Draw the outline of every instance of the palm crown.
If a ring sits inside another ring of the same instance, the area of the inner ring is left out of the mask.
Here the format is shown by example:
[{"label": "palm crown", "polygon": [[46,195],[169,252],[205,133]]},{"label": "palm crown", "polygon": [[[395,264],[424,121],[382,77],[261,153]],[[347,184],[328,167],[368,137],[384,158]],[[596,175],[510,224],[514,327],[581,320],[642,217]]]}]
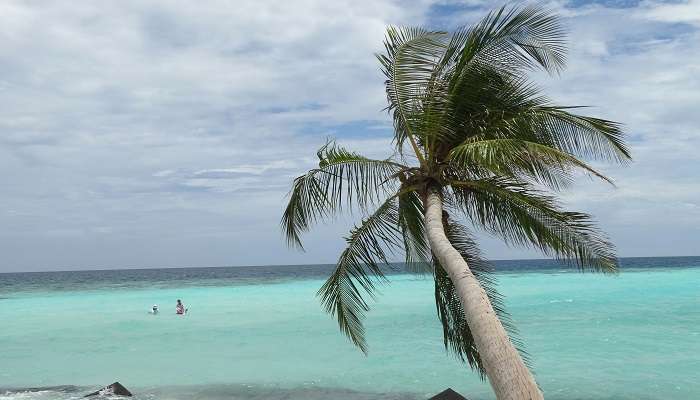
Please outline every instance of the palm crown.
[{"label": "palm crown", "polygon": [[445,346],[482,373],[483,368],[455,288],[431,250],[425,234],[424,201],[427,191],[436,191],[444,201],[443,225],[448,239],[467,262],[517,345],[500,296],[496,291],[488,263],[482,260],[470,229],[481,230],[500,237],[510,245],[535,247],[545,254],[594,271],[615,272],[617,264],[612,244],[597,230],[589,215],[563,210],[553,195],[573,181],[580,172],[611,181],[582,160],[602,160],[623,163],[630,158],[619,123],[572,113],[572,108],[555,105],[527,80],[527,72],[540,68],[555,74],[565,66],[565,34],[555,15],[535,7],[495,10],[474,26],[449,33],[416,28],[388,28],[382,54],[377,55],[384,73],[389,112],[393,115],[395,156],[381,160],[370,159],[329,142],[318,151],[319,166],[296,178],[281,222],[289,244],[301,247],[300,235],[318,221],[343,210],[359,210],[366,216],[350,233],[334,272],[318,292],[324,308],[336,317],[341,329],[364,353],[367,349],[362,321],[369,307],[364,295],[375,295],[377,283],[388,280],[381,265],[389,262],[395,252],[404,252],[407,266],[433,272],[437,310],[443,329]]}]

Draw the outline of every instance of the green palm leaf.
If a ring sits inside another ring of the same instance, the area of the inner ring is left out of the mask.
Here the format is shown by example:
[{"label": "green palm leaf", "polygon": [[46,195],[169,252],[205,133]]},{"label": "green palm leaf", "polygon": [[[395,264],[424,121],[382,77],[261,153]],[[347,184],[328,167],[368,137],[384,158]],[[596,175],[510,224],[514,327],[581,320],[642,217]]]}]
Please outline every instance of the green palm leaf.
[{"label": "green palm leaf", "polygon": [[406,139],[410,140],[417,157],[422,158],[422,151],[417,147],[416,138],[422,134],[420,130],[421,108],[420,100],[423,95],[430,80],[436,64],[445,47],[446,32],[431,31],[420,28],[404,28],[388,27],[385,43],[385,53],[376,55],[382,67],[382,71],[386,78],[385,84],[388,103],[387,110],[393,114],[395,133],[395,140],[400,154]]},{"label": "green palm leaf", "polygon": [[295,179],[289,195],[289,201],[282,218],[281,224],[289,244],[302,248],[300,233],[307,231],[313,223],[320,219],[326,218],[342,210],[344,206],[351,208],[354,204],[363,210],[380,201],[395,190],[393,176],[407,167],[390,160],[373,160],[335,145],[331,142],[322,147],[317,154],[319,158],[319,167],[311,170]]},{"label": "green palm leaf", "polygon": [[625,163],[632,158],[625,142],[621,124],[608,120],[569,113],[565,110],[578,107],[569,107],[543,106],[532,110],[528,116],[530,120],[542,121],[544,128],[534,132],[534,136],[539,137],[541,141],[552,143],[564,151],[587,158]]},{"label": "green palm leaf", "polygon": [[459,164],[460,168],[469,169],[473,166],[478,166],[479,171],[485,171],[498,176],[512,176],[529,178],[557,189],[571,182],[571,174],[578,169],[612,184],[611,180],[584,162],[569,154],[558,149],[530,141],[517,139],[488,139],[486,140],[469,141],[452,149],[447,157],[451,164]]},{"label": "green palm leaf", "polygon": [[464,37],[464,45],[459,58],[455,73],[462,74],[474,67],[482,67],[497,68],[501,73],[516,74],[538,67],[550,72],[557,72],[565,66],[566,50],[566,33],[556,15],[538,6],[529,6],[522,8],[504,6],[498,10],[490,13],[472,28],[466,30]]},{"label": "green palm leaf", "polygon": [[493,178],[462,182],[452,182],[451,185],[456,203],[469,217],[473,224],[504,239],[507,243],[516,245],[534,247],[546,254],[574,264],[580,268],[603,272],[617,272],[617,261],[613,246],[603,234],[599,232],[589,216],[583,213],[562,211],[553,198],[531,188],[527,184],[506,178]]},{"label": "green palm leaf", "polygon": [[400,248],[402,244],[401,232],[398,226],[399,215],[397,198],[393,196],[387,200],[373,213],[352,230],[346,239],[347,246],[340,256],[333,273],[318,292],[325,310],[336,317],[341,330],[359,348],[367,354],[367,346],[362,322],[369,306],[362,296],[363,292],[373,297],[375,293],[375,279],[386,283],[386,278],[380,267],[380,263],[389,264],[387,251]]},{"label": "green palm leaf", "polygon": [[442,151],[438,151],[438,156],[444,158],[452,148],[466,142],[493,139],[519,139],[546,145],[573,155],[589,159],[598,159],[607,161],[624,162],[630,158],[629,151],[624,143],[621,125],[607,120],[572,114],[569,110],[581,107],[565,107],[552,105],[551,101],[541,94],[538,88],[524,78],[503,75],[494,69],[480,68],[461,78],[459,85],[448,98],[444,117],[437,121],[432,115],[429,120],[435,122],[439,127],[427,129],[431,132],[440,132],[437,139],[441,144]]},{"label": "green palm leaf", "polygon": [[431,254],[425,232],[423,203],[419,194],[415,191],[408,191],[400,194],[398,198],[399,204],[399,218],[398,222],[402,233],[403,242],[403,246],[405,250],[405,263],[408,271],[418,273],[432,272]]}]

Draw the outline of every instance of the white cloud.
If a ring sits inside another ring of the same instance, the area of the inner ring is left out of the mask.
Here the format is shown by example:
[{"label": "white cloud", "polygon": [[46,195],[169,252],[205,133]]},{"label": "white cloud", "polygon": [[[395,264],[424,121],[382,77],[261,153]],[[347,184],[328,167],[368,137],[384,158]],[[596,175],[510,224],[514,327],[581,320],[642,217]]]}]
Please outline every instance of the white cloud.
[{"label": "white cloud", "polygon": [[682,2],[669,4],[661,2],[652,2],[647,4],[648,9],[646,12],[640,13],[643,17],[658,21],[669,22],[677,22],[700,23],[700,1],[696,0],[687,0]]},{"label": "white cloud", "polygon": [[[428,24],[437,21],[441,27],[467,23],[485,13],[475,7],[489,2],[441,2],[433,9],[430,1],[344,1],[301,0],[290,2],[249,0],[196,3],[184,1],[29,2],[13,0],[0,2],[0,159],[2,194],[0,206],[2,269],[38,269],[62,266],[215,265],[332,261],[342,245],[341,234],[349,223],[345,218],[321,227],[310,237],[307,255],[286,251],[277,224],[292,177],[315,164],[315,150],[330,136],[375,158],[390,155],[390,123],[386,114],[382,80],[372,53],[380,49],[386,24]],[[552,2],[561,9],[572,31],[570,67],[559,79],[541,81],[548,92],[561,103],[598,105],[590,112],[627,123],[636,163],[628,169],[609,169],[621,188],[616,191],[593,185],[578,186],[568,197],[571,206],[595,212],[626,254],[662,254],[653,245],[655,236],[636,234],[628,228],[643,217],[668,237],[698,232],[697,198],[698,147],[700,43],[694,18],[697,2],[674,4],[644,3],[636,8],[619,9],[596,5],[574,8],[568,3]],[[489,243],[489,254],[500,259],[523,254]],[[673,251],[688,252],[691,247],[680,239]]]},{"label": "white cloud", "polygon": [[[700,167],[700,157],[695,150],[700,146],[700,115],[695,111],[700,98],[700,31],[669,16],[673,13],[691,12],[692,3],[675,5],[646,3],[638,8],[613,9],[600,6],[587,7],[586,12],[573,15],[567,22],[572,31],[570,66],[560,79],[543,81],[546,89],[556,99],[568,104],[596,105],[587,113],[625,122],[635,163],[626,168],[602,167],[615,178],[618,188],[613,191],[601,185],[580,184],[568,197],[571,206],[591,211],[612,235],[623,255],[667,255],[696,253],[697,249],[688,238],[700,235],[700,213],[686,204],[694,204],[700,196],[700,181],[696,178]],[[597,56],[578,44],[593,41],[603,41],[608,51]]]},{"label": "white cloud", "polygon": [[[0,269],[103,265],[168,265],[170,251],[182,257],[175,265],[211,265],[284,261],[289,254],[280,239],[278,225],[281,204],[292,176],[313,165],[316,148],[345,124],[363,123],[347,141],[373,155],[387,156],[391,149],[374,145],[388,143],[382,80],[372,53],[380,49],[385,25],[421,23],[428,4],[423,2],[306,0],[291,2],[265,1],[214,1],[203,4],[184,1],[115,1],[76,4],[64,1],[28,2],[4,1],[0,6],[0,167],[9,172],[0,179],[4,189],[0,211],[4,260]],[[138,247],[126,257],[117,242],[158,242],[166,233],[179,232],[172,247],[151,253]],[[251,246],[233,237],[253,228],[261,245],[275,249],[259,259],[247,253]],[[189,244],[199,246],[200,232],[217,232],[218,240],[230,243],[199,254],[187,250]],[[109,226],[99,250],[82,234],[97,226]],[[363,126],[386,126],[375,134]],[[28,252],[30,245],[53,250]]]}]

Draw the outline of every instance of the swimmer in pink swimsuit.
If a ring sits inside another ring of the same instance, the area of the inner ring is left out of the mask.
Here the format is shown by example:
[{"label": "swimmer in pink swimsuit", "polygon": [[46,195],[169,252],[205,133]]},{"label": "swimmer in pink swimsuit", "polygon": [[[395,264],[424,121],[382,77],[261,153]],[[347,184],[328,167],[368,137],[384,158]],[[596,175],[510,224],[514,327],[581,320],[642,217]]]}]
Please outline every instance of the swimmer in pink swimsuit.
[{"label": "swimmer in pink swimsuit", "polygon": [[184,315],[186,311],[186,310],[180,299],[177,300],[176,310],[176,314],[180,315]]}]

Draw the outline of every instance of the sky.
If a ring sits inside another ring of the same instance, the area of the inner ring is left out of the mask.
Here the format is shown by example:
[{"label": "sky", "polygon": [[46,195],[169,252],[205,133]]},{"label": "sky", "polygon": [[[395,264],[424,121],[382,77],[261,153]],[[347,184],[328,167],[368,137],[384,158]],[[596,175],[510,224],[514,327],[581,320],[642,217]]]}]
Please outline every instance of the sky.
[{"label": "sky", "polygon": [[[0,10],[0,272],[116,268],[335,263],[353,219],[342,217],[319,226],[305,237],[306,253],[287,248],[278,224],[292,179],[315,165],[315,150],[329,138],[373,158],[390,156],[392,129],[375,52],[380,51],[387,25],[415,25],[447,30],[476,21],[501,2],[432,0],[242,0],[230,1],[118,0],[97,2],[2,0]],[[614,242],[621,256],[700,255],[700,75],[700,0],[681,1],[553,1],[545,4],[560,14],[569,31],[569,67],[559,76],[532,76],[560,104],[593,106],[584,112],[624,123],[635,162],[627,167],[595,164],[616,181],[617,188],[583,179],[562,196],[568,208],[592,213]],[[507,247],[491,237],[480,235],[484,252],[493,259],[540,257],[533,251]]]}]

